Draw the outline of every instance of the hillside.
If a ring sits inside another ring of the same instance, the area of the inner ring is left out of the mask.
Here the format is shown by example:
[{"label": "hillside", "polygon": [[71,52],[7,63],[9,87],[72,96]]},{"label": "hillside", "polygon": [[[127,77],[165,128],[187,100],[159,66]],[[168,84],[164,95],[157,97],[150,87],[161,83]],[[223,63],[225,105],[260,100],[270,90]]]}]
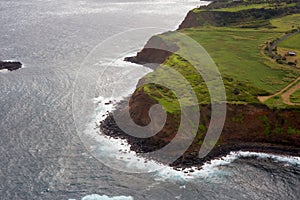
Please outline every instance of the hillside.
[{"label": "hillside", "polygon": [[[298,30],[300,17],[300,14],[290,14],[300,12],[299,3],[292,1],[289,4],[284,1],[274,1],[275,3],[267,4],[269,3],[253,4],[248,3],[243,6],[235,1],[234,5],[217,2],[205,7],[191,11],[180,26],[179,32],[184,34],[190,37],[201,45],[206,50],[218,67],[221,73],[226,89],[227,101],[237,104],[242,103],[259,103],[259,96],[266,96],[275,94],[287,86],[299,77],[300,73],[299,66],[293,67],[287,64],[281,63],[272,58],[266,50],[266,46],[289,33],[291,30]],[[189,81],[193,82],[193,87],[197,94],[201,104],[205,104],[209,103],[209,95],[202,78],[193,76],[193,78],[188,74],[196,74],[193,71],[193,66],[186,62],[175,53],[171,55],[158,53],[158,50],[151,51],[147,46],[135,57],[136,62],[144,64],[150,61],[157,63],[160,57],[163,62],[158,62],[172,67],[184,75]],[[291,51],[298,53],[300,48],[295,41],[299,38],[299,34],[295,34],[284,41],[278,48],[275,54],[282,54],[282,58],[286,52]],[[177,45],[180,53],[189,52],[188,47],[180,46],[176,40],[176,38],[172,38],[169,33],[156,36],[149,40],[150,45],[158,41],[165,44],[165,46]],[[260,102],[270,107],[283,108],[292,107],[288,104],[285,104],[281,101],[273,101],[269,100]],[[163,98],[150,95],[161,103],[165,103],[162,99],[173,99],[160,90],[160,97],[163,93]],[[225,14],[226,18],[205,18],[209,15],[222,15]],[[145,79],[152,79],[159,74],[155,72],[146,76]],[[188,28],[183,28],[195,22],[198,24]],[[266,17],[267,13],[276,13],[267,17],[268,19],[260,20]],[[297,62],[297,57],[292,57],[290,61]],[[190,13],[193,13],[194,19],[189,18]],[[245,18],[237,16],[243,16],[244,11],[246,14]],[[294,45],[286,45],[286,43],[293,43]],[[226,20],[225,26],[221,21]],[[206,19],[204,22],[198,18]],[[227,20],[226,17],[235,20]],[[146,91],[151,91],[149,90],[146,85]],[[260,17],[255,17],[254,13]],[[155,55],[155,59],[150,59]],[[227,6],[222,8],[223,4]],[[152,87],[152,90],[157,89]]]}]

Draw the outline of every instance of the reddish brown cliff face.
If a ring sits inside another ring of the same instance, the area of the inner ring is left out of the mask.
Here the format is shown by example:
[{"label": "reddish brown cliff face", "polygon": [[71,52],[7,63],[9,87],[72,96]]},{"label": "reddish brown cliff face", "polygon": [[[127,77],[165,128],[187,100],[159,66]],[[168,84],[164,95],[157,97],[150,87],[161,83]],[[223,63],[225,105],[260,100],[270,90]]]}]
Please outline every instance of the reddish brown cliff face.
[{"label": "reddish brown cliff face", "polygon": [[196,17],[197,17],[195,13],[193,11],[189,11],[189,12],[182,23],[179,25],[179,29],[181,29],[195,27],[199,26],[199,24]]},{"label": "reddish brown cliff face", "polygon": [[[262,105],[243,105],[227,104],[227,112],[226,119],[223,130],[217,144],[211,152],[205,158],[199,159],[198,153],[205,135],[200,129],[193,143],[182,157],[172,164],[183,167],[200,164],[215,157],[225,155],[231,151],[244,150],[263,152],[269,152],[283,154],[300,155],[300,124],[298,123],[300,118],[300,112],[296,110],[274,110]],[[109,135],[116,137],[126,138],[132,146],[132,149],[138,152],[150,152],[161,148],[168,144],[173,139],[177,132],[179,126],[180,116],[176,115],[168,114],[167,120],[163,129],[156,135],[147,139],[141,139],[129,136],[119,129],[112,117],[108,117],[105,122],[101,125],[102,130]],[[150,121],[148,113],[150,107],[157,102],[150,97],[143,91],[139,90],[132,95],[129,106],[124,106],[121,112],[130,112],[132,119],[139,125],[147,125]],[[210,122],[211,109],[209,105],[200,106],[201,119],[201,123],[207,128]]]},{"label": "reddish brown cliff face", "polygon": [[[244,104],[240,105],[236,104],[227,104],[227,110],[226,119],[219,143],[236,143],[240,142],[261,143],[271,143],[281,145],[287,145],[296,147],[300,147],[300,122],[299,124],[300,114],[299,110],[290,109],[288,110],[273,110],[263,105],[250,105]],[[132,118],[137,124],[144,125],[150,122],[148,114],[150,106],[156,103],[155,101],[144,92],[140,90],[132,95],[130,102],[130,110]],[[211,109],[209,105],[200,106],[201,123],[208,127],[210,121]],[[176,132],[178,126],[174,124],[174,126],[165,126],[161,132],[171,135]],[[177,116],[169,114],[169,120],[167,123],[179,123],[180,116],[178,114]]]},{"label": "reddish brown cliff face", "polygon": [[175,44],[170,45],[166,44],[160,37],[154,36],[147,43],[143,49],[139,52],[138,52],[136,56],[132,57],[128,57],[123,60],[131,62],[145,65],[150,68],[155,69],[160,65],[157,64],[161,64],[164,63],[167,58],[173,54],[172,52],[177,52],[178,48]]}]

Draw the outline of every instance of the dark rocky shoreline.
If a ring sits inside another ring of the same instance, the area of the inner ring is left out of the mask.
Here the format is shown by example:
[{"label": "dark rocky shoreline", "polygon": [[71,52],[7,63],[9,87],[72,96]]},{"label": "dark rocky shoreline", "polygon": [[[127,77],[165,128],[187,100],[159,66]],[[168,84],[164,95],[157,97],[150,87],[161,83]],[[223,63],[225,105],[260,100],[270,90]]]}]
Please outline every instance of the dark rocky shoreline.
[{"label": "dark rocky shoreline", "polygon": [[[153,159],[164,164],[170,165],[176,169],[179,168],[201,167],[204,163],[208,162],[214,159],[220,158],[227,155],[231,152],[240,151],[246,151],[262,153],[269,153],[277,155],[300,156],[300,147],[299,143],[300,135],[287,136],[287,141],[281,143],[281,136],[276,140],[274,136],[270,136],[266,139],[258,132],[262,132],[259,126],[253,128],[258,130],[252,134],[258,139],[252,140],[245,136],[251,133],[247,132],[253,130],[247,130],[247,125],[244,129],[239,129],[245,133],[239,134],[236,129],[227,119],[220,141],[217,144],[209,154],[203,158],[199,158],[199,153],[200,146],[192,144],[190,148],[180,157],[174,163],[164,163],[163,161],[150,157],[147,159]],[[105,120],[100,123],[100,130],[106,135],[118,139],[125,139],[131,146],[131,150],[142,154],[154,151],[163,147],[174,138],[171,133],[165,131],[177,132],[175,129],[166,128],[153,137],[145,139],[137,138],[124,133],[118,126],[115,121],[112,113],[110,113]],[[125,101],[117,104],[117,109],[125,109],[126,111]],[[254,107],[250,106],[245,108],[246,112]],[[236,110],[244,109],[241,106],[237,106]],[[263,107],[256,112],[261,112],[261,109],[267,109]],[[229,112],[229,116],[232,116],[233,114]],[[231,109],[236,106],[230,106]],[[252,122],[248,123],[252,126]],[[205,107],[203,112],[206,112]]]},{"label": "dark rocky shoreline", "polygon": [[[190,153],[184,156],[179,157],[175,162],[171,163],[163,163],[168,164],[176,169],[179,168],[186,169],[184,168],[196,167],[201,168],[203,164],[212,160],[215,159],[221,158],[227,155],[231,152],[242,151],[247,151],[261,153],[268,153],[276,155],[293,156],[300,156],[300,149],[299,147],[279,145],[268,143],[245,143],[241,144],[233,143],[222,146],[218,144],[206,157],[202,158],[198,158],[198,152]],[[112,116],[111,112],[108,117],[103,121],[102,121],[100,126],[102,133],[113,138],[118,139],[125,139],[131,146],[131,150],[141,154],[149,152],[154,149],[158,149],[156,145],[149,143],[145,140],[133,137],[123,132],[116,124]],[[153,159],[152,157],[148,159]]]}]

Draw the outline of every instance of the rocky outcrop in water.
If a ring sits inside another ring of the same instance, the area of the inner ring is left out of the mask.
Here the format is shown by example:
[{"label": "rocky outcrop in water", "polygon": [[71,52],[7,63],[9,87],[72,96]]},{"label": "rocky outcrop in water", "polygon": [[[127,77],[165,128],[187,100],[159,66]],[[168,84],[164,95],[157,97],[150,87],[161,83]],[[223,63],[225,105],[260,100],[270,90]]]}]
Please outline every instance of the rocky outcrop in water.
[{"label": "rocky outcrop in water", "polygon": [[[143,51],[138,52],[136,56],[132,57],[127,57],[123,60],[130,62],[144,65],[152,69],[155,69],[161,64],[171,55],[179,49],[176,45],[172,44],[173,45],[168,45],[164,40],[157,36],[153,36],[147,43],[143,49],[141,50]],[[157,47],[158,48],[153,48],[153,47]],[[170,50],[168,51],[165,50]]]},{"label": "rocky outcrop in water", "polygon": [[6,69],[10,71],[12,71],[20,69],[22,67],[22,63],[17,61],[0,61],[0,70]]}]

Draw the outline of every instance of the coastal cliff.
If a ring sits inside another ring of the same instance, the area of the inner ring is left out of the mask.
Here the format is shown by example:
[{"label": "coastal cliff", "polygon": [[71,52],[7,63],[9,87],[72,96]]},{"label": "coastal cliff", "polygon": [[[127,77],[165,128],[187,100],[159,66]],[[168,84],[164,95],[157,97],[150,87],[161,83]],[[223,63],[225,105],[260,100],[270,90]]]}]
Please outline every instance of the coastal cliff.
[{"label": "coastal cliff", "polygon": [[[223,78],[229,80],[230,83],[225,83],[226,89],[230,95],[234,97],[232,101],[230,100],[226,103],[227,111],[225,123],[220,137],[212,151],[205,158],[199,158],[198,152],[203,144],[204,139],[211,120],[211,105],[204,103],[199,104],[201,119],[198,130],[193,142],[183,155],[170,165],[177,167],[183,167],[198,166],[213,158],[225,155],[232,151],[244,150],[300,156],[300,124],[298,123],[300,116],[300,107],[294,106],[287,106],[283,108],[270,107],[258,101],[256,92],[261,90],[261,93],[270,93],[264,88],[257,88],[256,84],[250,87],[249,83],[245,83],[239,79],[229,77],[225,74]],[[206,25],[215,27],[208,31],[209,35],[219,27],[234,27],[229,35],[234,33],[238,28],[252,28],[255,30],[262,27],[264,28],[261,34],[265,34],[265,29],[271,30],[275,29],[269,19],[299,12],[299,5],[279,8],[266,10],[264,8],[245,10],[230,12],[226,11],[210,12],[206,9],[219,9],[218,4],[211,4],[210,7],[195,9],[189,12],[185,19],[179,27],[180,31],[184,31],[190,27],[193,32],[195,27],[206,26]],[[154,136],[146,139],[142,139],[130,136],[123,132],[118,126],[114,120],[113,115],[109,115],[101,124],[102,132],[113,137],[126,139],[131,145],[132,150],[139,152],[151,152],[161,148],[170,143],[175,136],[180,125],[180,112],[167,112],[167,119],[164,127]],[[181,47],[173,43],[171,46],[158,36],[153,36],[147,43],[143,49],[133,57],[125,58],[126,61],[142,64],[157,71],[159,64],[170,64],[169,58],[175,54],[159,49],[152,49],[151,46],[159,46],[163,49],[172,49],[172,53],[178,51]],[[121,112],[129,112],[134,122],[143,127],[151,122],[148,113],[151,106],[160,102],[152,94],[147,90],[141,89],[137,89],[130,98],[129,105],[120,103],[117,108]],[[246,37],[243,30],[241,36],[233,35],[234,41],[253,41],[254,36]],[[142,77],[138,83],[137,88],[143,84],[145,77]],[[284,65],[283,69],[289,71],[291,70]],[[227,29],[223,29],[219,31],[223,34]],[[178,61],[179,60],[176,56],[172,61]],[[248,94],[241,98],[243,92]],[[245,74],[243,79],[247,79],[247,74]],[[254,52],[256,56],[259,55],[259,48],[258,53]],[[242,58],[238,58],[238,64]],[[178,63],[172,63],[178,67]],[[296,77],[298,72],[294,72]],[[248,91],[243,91],[245,87]],[[225,7],[227,10],[227,3]]]},{"label": "coastal cliff", "polygon": [[[179,48],[175,44],[169,45],[161,38],[156,36],[152,36],[146,44],[142,50],[142,51],[138,52],[136,56],[131,57],[127,57],[123,60],[130,62],[144,65],[152,69],[156,69],[159,65],[160,64],[164,63],[167,58],[173,54],[170,52],[176,52]],[[171,51],[166,51],[162,49],[168,49]],[[153,46],[157,47],[156,49],[152,48]]]},{"label": "coastal cliff", "polygon": [[[179,29],[191,28],[201,26],[210,26],[223,27],[227,26],[248,27],[256,27],[269,25],[269,27],[272,27],[270,23],[266,23],[268,19],[294,14],[299,12],[300,3],[295,0],[290,0],[287,4],[283,4],[284,1],[274,1],[273,4],[271,0],[270,5],[275,7],[275,9],[269,9],[269,6],[259,6],[258,1],[254,1],[251,5],[251,1],[247,2],[239,1],[227,1],[220,2],[216,1],[212,3],[207,6],[196,8],[188,12],[187,16],[180,25]],[[257,22],[248,26],[247,22],[252,22],[254,21]],[[261,1],[260,4],[264,4]],[[248,9],[246,9],[248,5]]]},{"label": "coastal cliff", "polygon": [[[184,155],[174,162],[171,166],[182,167],[198,166],[216,157],[224,156],[231,151],[236,151],[240,150],[284,154],[296,156],[300,156],[300,125],[297,120],[300,116],[299,110],[289,109],[284,110],[282,109],[273,110],[263,105],[250,105],[227,104],[227,112],[226,119],[222,133],[217,143],[212,151],[205,158],[199,158],[198,153],[203,141],[205,134],[210,122],[211,112],[211,105],[200,105],[201,123],[197,134],[193,142]],[[178,130],[180,116],[169,113],[164,128],[154,136],[146,139],[137,138],[126,134],[116,124],[112,115],[108,116],[105,121],[101,122],[101,128],[104,133],[112,137],[126,139],[131,145],[131,149],[137,152],[144,153],[151,152],[159,149],[170,143],[175,136]],[[143,91],[137,91],[131,96],[129,106],[124,104],[118,108],[124,112],[129,112],[134,122],[139,125],[143,126],[147,125],[150,121],[148,114],[150,106],[158,103]]]}]

